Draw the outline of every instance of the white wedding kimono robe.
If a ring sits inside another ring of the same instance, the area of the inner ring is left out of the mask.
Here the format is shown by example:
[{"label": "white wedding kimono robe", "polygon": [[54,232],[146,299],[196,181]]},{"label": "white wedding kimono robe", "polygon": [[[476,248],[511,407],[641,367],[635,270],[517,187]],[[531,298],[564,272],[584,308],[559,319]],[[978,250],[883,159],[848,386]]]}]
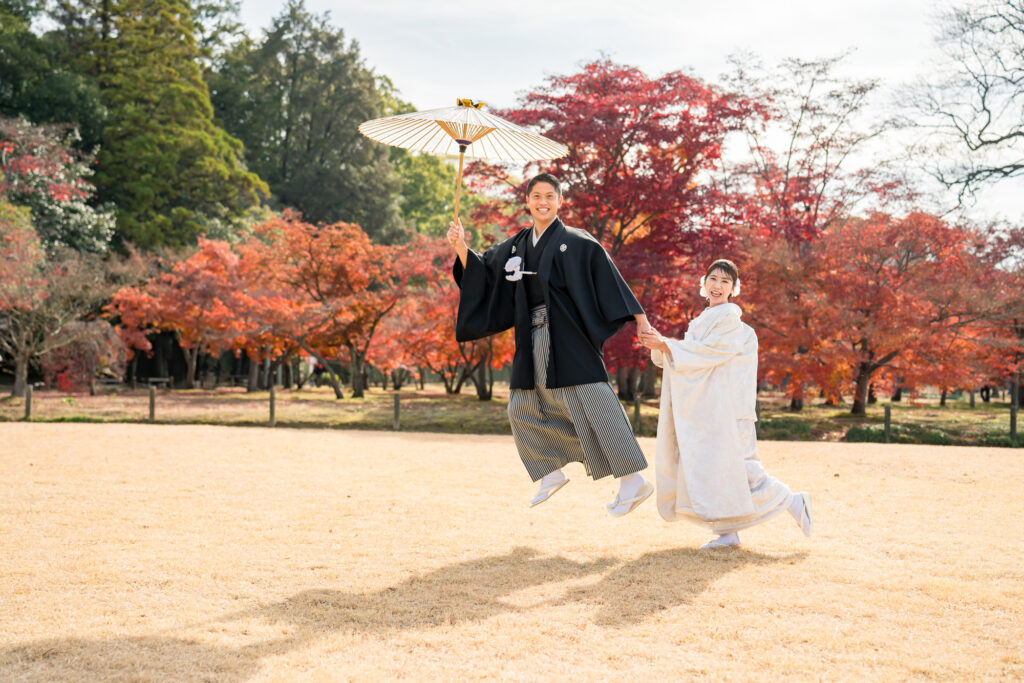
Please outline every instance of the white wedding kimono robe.
[{"label": "white wedding kimono robe", "polygon": [[789,487],[766,473],[758,457],[755,432],[758,341],[754,330],[739,319],[743,311],[735,304],[727,303],[705,309],[689,326],[683,340],[667,340],[671,354],[652,350],[653,363],[664,368],[656,449],[657,506],[665,521],[687,519],[702,524],[718,534],[729,534],[766,520],[787,508],[792,496]]}]

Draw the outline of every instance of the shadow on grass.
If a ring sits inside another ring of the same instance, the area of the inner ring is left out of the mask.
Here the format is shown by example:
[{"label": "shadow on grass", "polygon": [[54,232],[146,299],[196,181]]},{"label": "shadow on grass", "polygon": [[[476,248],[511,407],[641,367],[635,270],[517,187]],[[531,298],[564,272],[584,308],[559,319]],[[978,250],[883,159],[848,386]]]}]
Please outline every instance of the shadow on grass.
[{"label": "shadow on grass", "polygon": [[619,566],[605,576],[597,584],[571,590],[557,604],[588,604],[600,606],[593,623],[606,627],[624,627],[636,624],[661,611],[689,604],[711,584],[729,572],[750,565],[793,564],[807,557],[803,552],[779,557],[761,554],[738,548],[709,551],[692,548],[680,548],[648,553],[632,561]]},{"label": "shadow on grass", "polygon": [[[485,557],[449,565],[372,593],[349,593],[331,589],[307,590],[277,602],[229,614],[193,627],[219,633],[227,623],[257,621],[276,625],[286,635],[238,647],[208,643],[186,637],[157,635],[103,639],[55,638],[0,648],[0,680],[104,679],[109,678],[239,681],[249,679],[258,672],[264,659],[307,647],[335,632],[381,634],[481,621],[499,615],[573,604],[598,607],[595,623],[610,628],[638,623],[661,610],[690,603],[713,582],[730,571],[752,564],[763,565],[800,560],[804,554],[772,557],[737,549],[708,553],[686,548],[649,553],[624,565],[608,556],[583,563],[556,556],[544,556],[530,548],[516,548],[505,554]],[[504,599],[526,588],[584,578],[611,569],[597,584],[569,590],[563,598],[547,603],[517,607]]]}]

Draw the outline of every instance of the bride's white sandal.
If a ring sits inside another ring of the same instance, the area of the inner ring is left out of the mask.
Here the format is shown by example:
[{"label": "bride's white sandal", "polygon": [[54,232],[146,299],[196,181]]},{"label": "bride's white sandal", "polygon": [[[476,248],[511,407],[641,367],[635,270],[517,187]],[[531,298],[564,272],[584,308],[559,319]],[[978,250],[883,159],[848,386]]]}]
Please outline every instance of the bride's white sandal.
[{"label": "bride's white sandal", "polygon": [[701,549],[716,549],[721,548],[736,547],[740,545],[739,534],[733,533],[731,534],[724,534],[708,542],[701,546]]},{"label": "bride's white sandal", "polygon": [[802,504],[802,510],[798,523],[802,531],[805,536],[811,536],[813,529],[813,525],[811,509],[810,498],[808,493],[800,493],[796,495],[800,497]]}]

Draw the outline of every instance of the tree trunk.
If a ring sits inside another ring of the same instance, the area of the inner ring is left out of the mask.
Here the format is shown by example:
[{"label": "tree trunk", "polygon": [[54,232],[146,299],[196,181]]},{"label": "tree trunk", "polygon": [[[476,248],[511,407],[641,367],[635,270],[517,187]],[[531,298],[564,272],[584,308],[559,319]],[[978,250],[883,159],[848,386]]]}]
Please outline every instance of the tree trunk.
[{"label": "tree trunk", "polygon": [[483,359],[477,366],[472,378],[477,394],[479,400],[484,401],[488,401],[492,399],[492,389],[488,386],[487,375],[493,346],[490,337],[488,340],[488,350]]},{"label": "tree trunk", "polygon": [[442,371],[438,373],[441,378],[444,385],[446,394],[454,394],[455,392],[453,383],[454,377],[454,373],[449,373]]},{"label": "tree trunk", "polygon": [[875,393],[873,383],[869,383],[868,394],[868,404],[877,404],[877,397]]},{"label": "tree trunk", "polygon": [[157,377],[170,377],[169,365],[168,360],[168,355],[166,347],[167,338],[163,333],[159,333],[156,338],[154,343],[155,351],[154,366]]},{"label": "tree trunk", "polygon": [[475,372],[473,373],[472,380],[476,389],[478,399],[482,401],[488,401],[492,399],[492,392],[488,386],[487,379],[487,371],[488,365],[485,361],[484,363],[479,364]]},{"label": "tree trunk", "polygon": [[[387,391],[389,377],[389,373],[385,371],[381,371],[381,387],[383,391]],[[395,390],[397,390],[401,387],[396,383],[395,386]],[[391,373],[392,378],[395,373],[399,372],[399,369]]]},{"label": "tree trunk", "polygon": [[281,359],[276,359],[271,362],[268,369],[268,389],[278,384],[278,377],[281,364]]},{"label": "tree trunk", "polygon": [[270,386],[274,383],[274,379],[272,376],[271,371],[273,363],[270,357],[270,349],[268,347],[264,349],[264,359],[262,363],[261,376],[261,389],[265,389],[269,390]]},{"label": "tree trunk", "polygon": [[324,369],[328,377],[328,381],[335,394],[336,399],[340,399],[344,398],[339,379],[332,366],[326,360],[323,356],[316,352],[308,345],[302,343],[301,348],[316,359]]},{"label": "tree trunk", "polygon": [[637,386],[640,374],[638,368],[634,367],[627,368],[619,367],[616,371],[616,381],[618,388],[618,395],[621,400],[631,402],[633,401],[637,391]]},{"label": "tree trunk", "polygon": [[287,390],[292,388],[292,360],[290,356],[286,356],[279,360],[279,363],[282,380],[281,381],[282,388]]},{"label": "tree trunk", "polygon": [[941,390],[940,397],[940,407],[942,407],[946,406],[947,392],[945,388]]},{"label": "tree trunk", "polygon": [[246,355],[248,360],[248,369],[247,392],[254,392],[258,390],[259,380],[259,361],[252,357],[247,351]]},{"label": "tree trunk", "polygon": [[470,379],[476,367],[462,366],[458,372],[458,377],[454,384],[453,391],[450,393],[460,394],[463,386],[466,380]]},{"label": "tree trunk", "polygon": [[902,398],[902,394],[903,388],[902,386],[897,386],[891,398],[891,402],[901,402]]},{"label": "tree trunk", "polygon": [[798,381],[792,382],[790,411],[795,412],[799,412],[803,410],[804,404],[804,388],[802,382]]},{"label": "tree trunk", "polygon": [[657,367],[649,360],[644,369],[641,384],[641,396],[649,398],[657,397],[657,376],[658,378]]},{"label": "tree trunk", "polygon": [[855,415],[866,415],[866,408],[870,376],[871,372],[867,363],[861,363],[859,365],[851,413]]},{"label": "tree trunk", "polygon": [[199,356],[200,345],[198,344],[190,349],[185,349],[185,353],[187,362],[187,371],[185,385],[186,389],[195,389],[195,378],[198,358]]},{"label": "tree trunk", "polygon": [[361,353],[353,343],[348,346],[350,350],[353,398],[364,398],[364,388],[363,384],[364,380],[362,361]]},{"label": "tree trunk", "polygon": [[11,395],[17,397],[24,397],[26,392],[29,361],[29,355],[23,355],[16,358],[15,367],[15,380]]}]

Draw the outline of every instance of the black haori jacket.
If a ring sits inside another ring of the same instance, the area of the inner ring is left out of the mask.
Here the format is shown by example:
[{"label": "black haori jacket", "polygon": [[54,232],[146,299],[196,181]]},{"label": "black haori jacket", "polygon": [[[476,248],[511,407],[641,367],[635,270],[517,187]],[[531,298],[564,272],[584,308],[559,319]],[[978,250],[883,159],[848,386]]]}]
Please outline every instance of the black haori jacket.
[{"label": "black haori jacket", "polygon": [[[602,350],[603,343],[643,310],[601,244],[587,232],[566,226],[558,218],[546,229],[554,231],[542,255],[537,275],[523,275],[540,278],[548,311],[550,344],[546,387],[553,388],[608,381]],[[465,270],[456,256],[452,275],[461,289],[455,337],[460,342],[476,340],[515,327],[516,346],[510,388],[515,389],[534,389],[534,370],[530,315],[523,283],[506,280],[505,264],[513,256],[525,257],[526,240],[531,239],[532,227],[524,229],[482,254],[469,250]]]}]

